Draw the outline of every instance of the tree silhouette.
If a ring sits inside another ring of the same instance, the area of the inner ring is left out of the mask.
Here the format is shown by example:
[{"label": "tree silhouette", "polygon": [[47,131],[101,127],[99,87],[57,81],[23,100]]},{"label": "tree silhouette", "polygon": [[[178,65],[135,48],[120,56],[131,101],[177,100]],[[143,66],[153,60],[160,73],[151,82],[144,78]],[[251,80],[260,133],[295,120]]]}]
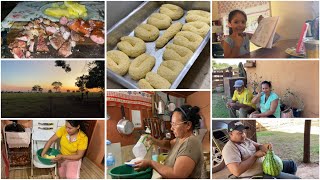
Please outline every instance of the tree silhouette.
[{"label": "tree silhouette", "polygon": [[53,89],[57,90],[56,91],[57,93],[58,89],[60,92],[60,86],[61,88],[62,84],[63,83],[56,81],[51,84],[53,87]]},{"label": "tree silhouette", "polygon": [[37,92],[41,92],[42,94],[43,88],[39,85],[35,85],[33,86],[31,91]]},{"label": "tree silhouette", "polygon": [[65,70],[65,72],[67,72],[67,73],[71,71],[71,69],[70,64],[67,64],[66,61],[58,60],[56,61],[55,62],[55,66],[58,67],[63,67],[61,68]]},{"label": "tree silhouette", "polygon": [[99,88],[104,89],[105,80],[104,75],[105,77],[105,66],[104,61],[95,61],[88,64],[89,68],[89,75],[83,75],[77,78],[76,80],[77,80],[75,84],[79,89],[80,91],[84,91],[87,89],[95,88]]}]

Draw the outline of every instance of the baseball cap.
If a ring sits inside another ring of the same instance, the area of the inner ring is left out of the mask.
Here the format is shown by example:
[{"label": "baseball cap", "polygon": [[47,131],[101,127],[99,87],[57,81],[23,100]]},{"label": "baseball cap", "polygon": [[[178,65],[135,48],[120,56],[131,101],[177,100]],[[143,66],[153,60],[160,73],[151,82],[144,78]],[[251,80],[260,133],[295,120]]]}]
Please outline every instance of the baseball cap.
[{"label": "baseball cap", "polygon": [[242,87],[244,85],[244,81],[242,80],[236,80],[234,86],[233,87],[237,88],[238,87]]},{"label": "baseball cap", "polygon": [[241,131],[245,129],[249,129],[249,128],[248,126],[244,126],[240,121],[236,120],[235,121],[231,121],[228,125],[228,131],[230,132],[234,130],[236,130]]}]

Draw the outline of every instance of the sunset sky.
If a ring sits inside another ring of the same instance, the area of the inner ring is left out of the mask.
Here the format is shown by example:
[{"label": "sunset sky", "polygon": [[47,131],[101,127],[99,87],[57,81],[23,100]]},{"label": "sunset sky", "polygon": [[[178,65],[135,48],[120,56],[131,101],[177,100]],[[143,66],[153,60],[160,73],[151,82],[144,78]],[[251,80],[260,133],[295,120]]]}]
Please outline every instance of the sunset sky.
[{"label": "sunset sky", "polygon": [[[78,90],[78,86],[75,86],[76,78],[84,74],[88,74],[88,68],[87,64],[92,61],[74,61],[70,60],[66,62],[71,65],[71,72],[66,73],[61,67],[55,67],[55,61],[23,61],[2,61],[1,72],[1,91],[21,91],[25,92],[30,91],[34,85],[39,85],[43,88],[43,92],[48,92],[49,88],[50,90],[55,91],[51,85],[55,81],[59,81],[62,83],[61,92],[66,92],[66,90]],[[89,91],[99,91],[96,89],[89,89]]]}]

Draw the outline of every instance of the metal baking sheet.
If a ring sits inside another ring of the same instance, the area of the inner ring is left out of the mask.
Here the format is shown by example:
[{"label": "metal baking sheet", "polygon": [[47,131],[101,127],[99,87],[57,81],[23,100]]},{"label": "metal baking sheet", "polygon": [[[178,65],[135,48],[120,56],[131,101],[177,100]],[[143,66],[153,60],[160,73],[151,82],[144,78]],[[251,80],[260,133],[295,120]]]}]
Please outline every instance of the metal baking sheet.
[{"label": "metal baking sheet", "polygon": [[[179,22],[185,24],[185,17],[188,10],[202,10],[210,12],[210,1],[171,1],[156,1],[151,1],[149,2],[145,2],[143,3],[126,17],[113,26],[107,33],[107,49],[108,51],[117,49],[117,43],[120,42],[120,38],[124,36],[134,36],[134,29],[139,25],[146,22],[148,18],[152,13],[159,12],[159,9],[162,4],[168,3],[177,5],[184,9],[185,13],[183,17],[178,20],[172,22],[172,23]],[[176,79],[171,85],[170,89],[176,89],[195,61],[209,40],[211,29],[204,38],[202,42],[184,67]],[[107,77],[129,89],[139,89],[137,82],[139,81],[132,80],[129,74],[121,76],[108,69],[107,73]],[[158,50],[155,46],[155,41],[153,42],[146,42],[146,53],[151,55],[155,57],[156,61],[155,65],[151,71],[156,73],[158,68],[163,61],[162,56],[166,46]],[[160,30],[160,37],[164,32],[166,30]],[[168,43],[168,44],[173,42],[172,38]],[[132,60],[135,58],[129,58]]]}]

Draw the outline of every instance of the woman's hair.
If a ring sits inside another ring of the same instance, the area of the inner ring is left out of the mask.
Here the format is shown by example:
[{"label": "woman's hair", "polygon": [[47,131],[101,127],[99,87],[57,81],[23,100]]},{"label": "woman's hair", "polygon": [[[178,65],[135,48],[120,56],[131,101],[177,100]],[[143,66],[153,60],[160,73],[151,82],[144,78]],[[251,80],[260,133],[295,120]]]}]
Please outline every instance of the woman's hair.
[{"label": "woman's hair", "polygon": [[272,87],[271,82],[271,81],[263,81],[261,84],[262,87],[262,84],[269,84],[267,85],[271,88]]},{"label": "woman's hair", "polygon": [[[244,16],[246,21],[247,21],[247,16],[245,12],[241,10],[236,9],[236,10],[231,11],[228,16],[228,21],[230,24],[235,15],[239,13],[243,15]],[[231,35],[233,33],[232,28],[229,27],[229,35]]]},{"label": "woman's hair", "polygon": [[172,112],[180,112],[181,116],[183,121],[188,122],[189,120],[192,124],[192,128],[195,129],[199,129],[200,127],[200,120],[201,118],[199,114],[200,108],[197,106],[193,106],[193,107],[189,105],[181,105],[183,106],[177,108]]},{"label": "woman's hair", "polygon": [[85,134],[86,130],[86,129],[84,125],[82,120],[66,120],[72,127],[76,127],[80,126],[80,130],[84,132]]}]

